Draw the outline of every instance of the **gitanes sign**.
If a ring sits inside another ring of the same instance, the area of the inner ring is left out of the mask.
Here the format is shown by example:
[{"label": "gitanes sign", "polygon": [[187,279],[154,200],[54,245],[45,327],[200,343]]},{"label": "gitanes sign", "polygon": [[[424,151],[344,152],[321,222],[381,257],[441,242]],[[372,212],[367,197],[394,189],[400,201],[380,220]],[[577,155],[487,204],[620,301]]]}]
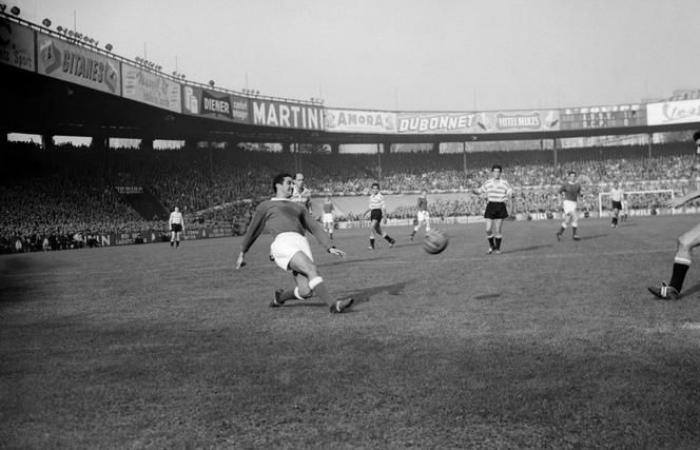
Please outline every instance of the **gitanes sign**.
[{"label": "gitanes sign", "polygon": [[37,73],[116,95],[121,95],[121,81],[119,63],[106,56],[39,33],[37,39],[38,50]]}]

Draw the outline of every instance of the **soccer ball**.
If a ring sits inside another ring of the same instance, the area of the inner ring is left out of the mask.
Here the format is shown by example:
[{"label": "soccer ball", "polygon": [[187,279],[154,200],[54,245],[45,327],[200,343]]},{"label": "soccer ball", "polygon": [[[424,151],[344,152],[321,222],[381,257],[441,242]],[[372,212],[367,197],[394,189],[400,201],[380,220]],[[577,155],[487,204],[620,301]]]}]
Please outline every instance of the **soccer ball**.
[{"label": "soccer ball", "polygon": [[448,239],[445,233],[437,230],[432,230],[427,232],[424,239],[423,247],[426,252],[430,254],[438,254],[445,250],[448,243]]}]

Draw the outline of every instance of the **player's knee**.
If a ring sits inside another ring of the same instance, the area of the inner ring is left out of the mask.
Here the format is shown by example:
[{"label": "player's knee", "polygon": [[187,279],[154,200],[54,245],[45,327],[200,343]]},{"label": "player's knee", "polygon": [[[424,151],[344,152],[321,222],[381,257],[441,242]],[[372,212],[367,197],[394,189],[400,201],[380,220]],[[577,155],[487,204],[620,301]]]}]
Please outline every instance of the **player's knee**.
[{"label": "player's knee", "polygon": [[686,234],[682,234],[684,235],[679,236],[677,240],[677,244],[679,249],[689,251],[693,245],[693,241],[695,240],[693,237]]},{"label": "player's knee", "polygon": [[308,286],[298,286],[296,289],[295,296],[303,298],[307,298],[312,296],[312,291],[310,287]]}]

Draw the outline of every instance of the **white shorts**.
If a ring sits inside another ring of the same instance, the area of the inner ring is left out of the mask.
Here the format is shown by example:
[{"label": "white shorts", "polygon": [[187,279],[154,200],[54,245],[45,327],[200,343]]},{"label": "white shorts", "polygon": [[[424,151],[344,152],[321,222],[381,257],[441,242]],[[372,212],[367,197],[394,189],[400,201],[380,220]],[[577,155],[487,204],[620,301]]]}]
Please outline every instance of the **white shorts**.
[{"label": "white shorts", "polygon": [[322,223],[327,224],[332,224],[334,220],[333,214],[331,213],[323,213],[322,218]]},{"label": "white shorts", "polygon": [[577,210],[577,202],[568,200],[564,200],[563,202],[563,206],[564,214],[575,214]]},{"label": "white shorts", "polygon": [[313,259],[308,241],[305,236],[303,236],[295,232],[284,232],[277,235],[270,246],[270,253],[277,265],[284,270],[289,270],[289,262],[296,253],[300,251],[304,253],[313,261]]},{"label": "white shorts", "polygon": [[429,221],[430,217],[429,212],[427,211],[418,211],[417,214],[417,221],[420,222],[425,222]]}]

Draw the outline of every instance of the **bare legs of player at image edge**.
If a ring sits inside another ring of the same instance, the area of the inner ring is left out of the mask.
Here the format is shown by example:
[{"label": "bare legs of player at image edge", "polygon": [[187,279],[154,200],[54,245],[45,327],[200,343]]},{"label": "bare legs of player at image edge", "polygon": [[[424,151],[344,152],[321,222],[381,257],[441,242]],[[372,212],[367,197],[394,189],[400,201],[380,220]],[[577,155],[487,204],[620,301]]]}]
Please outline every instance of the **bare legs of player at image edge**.
[{"label": "bare legs of player at image edge", "polygon": [[503,221],[503,219],[486,219],[486,231],[487,239],[489,247],[487,253],[488,254],[501,254],[502,233],[501,232]]},{"label": "bare legs of player at image edge", "polygon": [[409,236],[409,241],[413,241],[416,234],[420,228],[420,227],[424,225],[425,227],[425,232],[426,234],[430,232],[430,224],[429,220],[425,220],[423,225],[422,221],[417,221],[416,225],[414,225],[413,229],[410,235]]},{"label": "bare legs of player at image edge", "polygon": [[341,313],[350,307],[353,303],[354,299],[350,297],[342,299],[333,299],[327,289],[323,278],[319,275],[316,267],[313,261],[304,253],[299,251],[290,259],[289,267],[292,271],[297,286],[292,290],[276,289],[274,293],[274,297],[270,305],[272,307],[279,307],[289,300],[304,300],[316,295],[329,306],[331,313]]},{"label": "bare legs of player at image edge", "polygon": [[390,247],[393,247],[395,244],[395,240],[390,236],[386,233],[382,232],[381,226],[379,220],[373,220],[370,229],[369,246],[369,250],[375,250],[375,235],[380,236],[388,242]]},{"label": "bare legs of player at image edge", "polygon": [[556,233],[557,240],[559,241],[564,233],[569,223],[571,224],[572,232],[572,240],[581,240],[577,233],[577,225],[578,225],[576,213],[567,213],[559,229]]},{"label": "bare legs of player at image edge", "polygon": [[679,300],[684,280],[691,263],[691,250],[700,244],[700,224],[696,226],[679,237],[677,243],[677,251],[674,258],[674,263],[672,269],[671,279],[668,284],[663,282],[658,286],[647,287],[649,291],[658,298],[665,300]]}]

